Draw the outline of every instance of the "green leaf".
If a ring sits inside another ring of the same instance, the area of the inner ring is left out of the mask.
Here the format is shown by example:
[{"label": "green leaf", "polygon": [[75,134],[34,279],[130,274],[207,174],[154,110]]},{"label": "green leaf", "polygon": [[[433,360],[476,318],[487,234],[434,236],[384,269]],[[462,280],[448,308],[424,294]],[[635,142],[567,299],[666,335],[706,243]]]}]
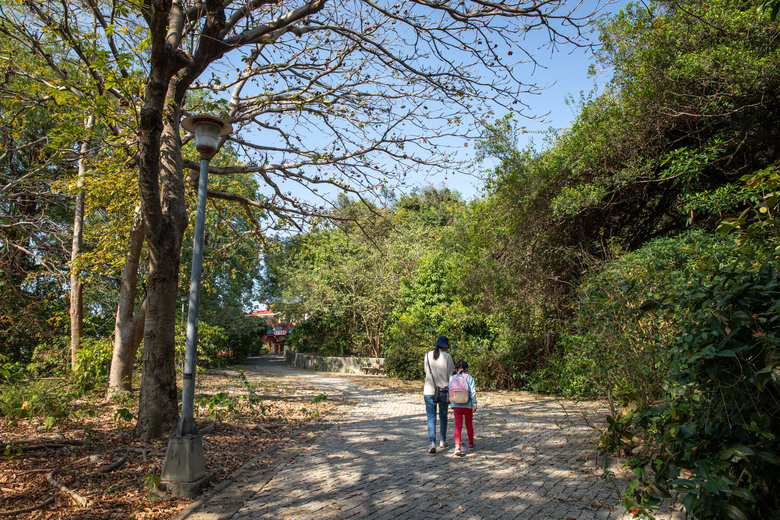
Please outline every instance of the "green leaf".
[{"label": "green leaf", "polygon": [[749,520],[748,516],[741,510],[735,506],[731,504],[726,504],[723,509],[727,513],[728,517],[734,520]]},{"label": "green leaf", "polygon": [[56,418],[52,416],[47,416],[44,421],[44,429],[48,431],[49,430],[50,430],[55,426],[56,422]]},{"label": "green leaf", "polygon": [[747,490],[743,488],[731,488],[731,494],[736,497],[748,501],[753,501],[754,499],[753,495]]}]

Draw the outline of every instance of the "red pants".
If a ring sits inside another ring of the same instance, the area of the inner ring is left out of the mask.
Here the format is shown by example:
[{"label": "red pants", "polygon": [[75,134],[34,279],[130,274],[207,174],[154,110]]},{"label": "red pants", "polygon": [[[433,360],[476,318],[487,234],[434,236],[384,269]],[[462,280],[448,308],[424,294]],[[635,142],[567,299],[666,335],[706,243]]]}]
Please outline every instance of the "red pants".
[{"label": "red pants", "polygon": [[454,407],[453,409],[455,424],[455,428],[454,437],[456,446],[460,446],[461,442],[462,424],[464,418],[468,437],[469,444],[474,444],[474,434],[472,421],[473,415],[473,411],[471,408],[459,407]]}]

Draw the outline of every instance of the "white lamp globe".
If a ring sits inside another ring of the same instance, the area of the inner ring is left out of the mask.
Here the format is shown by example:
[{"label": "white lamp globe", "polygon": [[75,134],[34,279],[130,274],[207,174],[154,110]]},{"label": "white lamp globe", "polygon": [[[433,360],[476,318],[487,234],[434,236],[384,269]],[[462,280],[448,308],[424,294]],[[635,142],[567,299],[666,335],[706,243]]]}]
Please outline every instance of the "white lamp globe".
[{"label": "white lamp globe", "polygon": [[216,151],[221,136],[227,135],[232,132],[232,126],[226,121],[212,116],[204,115],[194,115],[186,118],[181,123],[184,128],[195,135],[195,140],[196,148],[200,154],[202,159],[210,159]]}]

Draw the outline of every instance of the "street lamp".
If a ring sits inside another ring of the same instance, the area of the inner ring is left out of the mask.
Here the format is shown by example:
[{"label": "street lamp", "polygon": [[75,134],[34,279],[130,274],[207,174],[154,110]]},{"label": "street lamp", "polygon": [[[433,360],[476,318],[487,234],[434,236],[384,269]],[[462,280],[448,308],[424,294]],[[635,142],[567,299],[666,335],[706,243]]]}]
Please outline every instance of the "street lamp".
[{"label": "street lamp", "polygon": [[202,268],[206,202],[209,162],[216,152],[220,137],[225,136],[232,132],[232,127],[229,123],[218,118],[206,115],[195,115],[182,120],[181,125],[188,131],[195,134],[196,148],[200,154],[200,174],[197,197],[196,220],[193,241],[193,252],[187,321],[184,371],[183,375],[181,416],[175,432],[171,437],[161,475],[161,485],[174,495],[192,498],[198,494],[203,484],[210,480],[205,471],[205,461],[203,455],[202,436],[198,433],[194,418],[194,396],[197,350],[198,321]]}]

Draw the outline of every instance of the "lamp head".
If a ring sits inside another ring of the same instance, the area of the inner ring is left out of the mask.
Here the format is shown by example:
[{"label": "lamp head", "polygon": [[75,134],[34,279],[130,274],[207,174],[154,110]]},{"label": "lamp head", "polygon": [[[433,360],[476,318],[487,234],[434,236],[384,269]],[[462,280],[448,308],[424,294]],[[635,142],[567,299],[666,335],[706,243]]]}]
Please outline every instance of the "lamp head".
[{"label": "lamp head", "polygon": [[195,138],[196,148],[200,154],[202,159],[211,159],[215,153],[221,136],[229,135],[232,131],[232,124],[219,118],[207,115],[192,115],[183,120],[180,124],[188,131],[195,134]]}]

